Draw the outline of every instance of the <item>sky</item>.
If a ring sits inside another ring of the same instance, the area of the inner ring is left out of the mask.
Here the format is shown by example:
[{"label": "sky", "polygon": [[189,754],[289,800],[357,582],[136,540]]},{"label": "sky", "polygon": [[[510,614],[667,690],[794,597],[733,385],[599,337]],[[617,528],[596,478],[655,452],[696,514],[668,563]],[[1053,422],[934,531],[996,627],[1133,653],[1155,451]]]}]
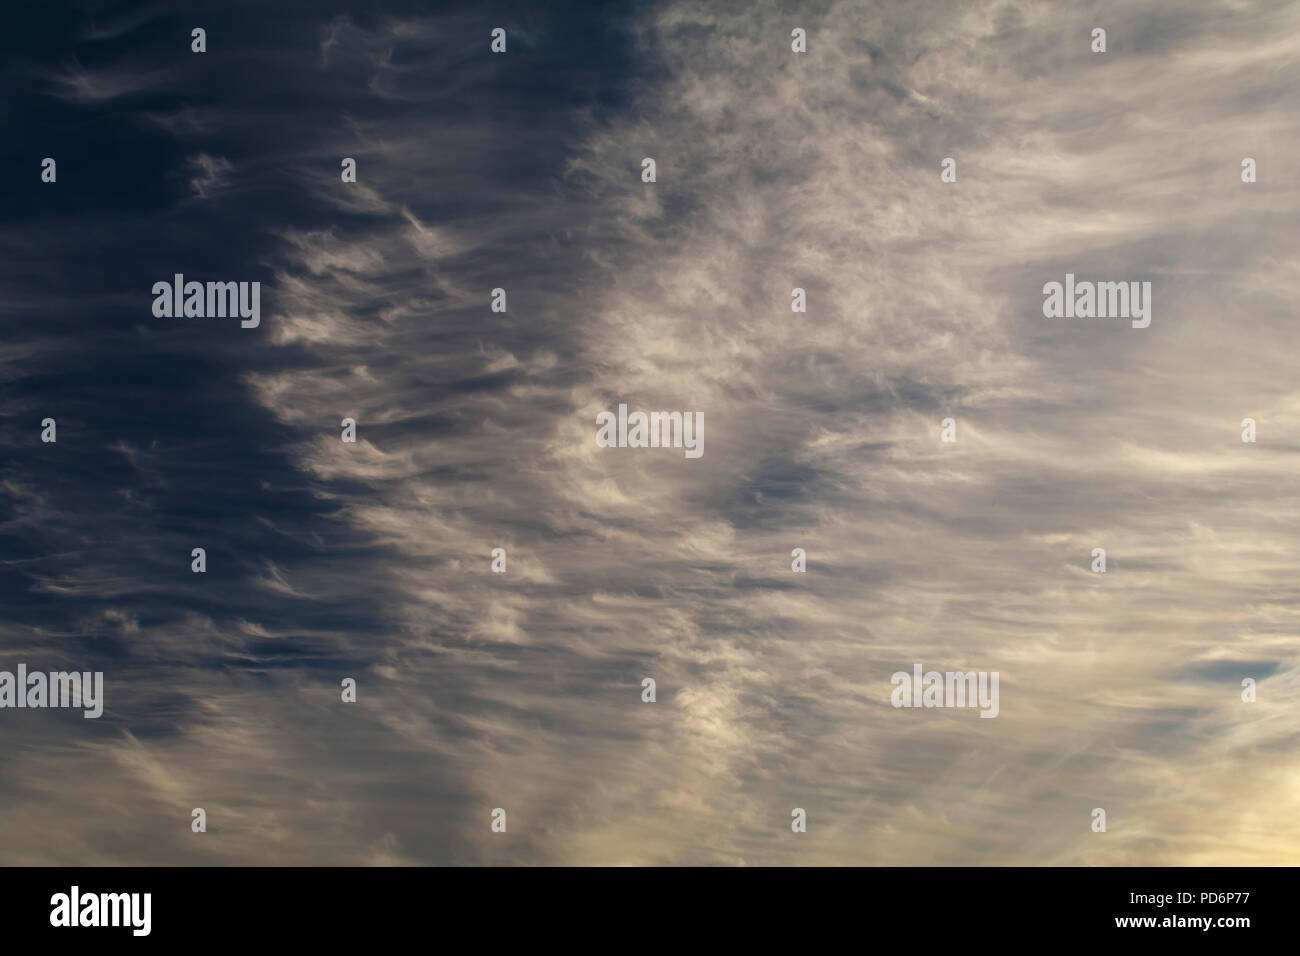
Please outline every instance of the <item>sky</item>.
[{"label": "sky", "polygon": [[[8,5],[0,16],[0,164],[0,670],[104,672],[104,711],[0,708],[0,863],[8,865],[1289,865],[1300,851],[1300,543],[1297,208],[1300,197],[1300,4],[1275,2],[897,2],[379,3]],[[1044,284],[1086,280],[1151,282],[1151,322],[1045,316]],[[598,445],[596,415],[619,408],[701,413],[705,452]],[[999,711],[893,706],[891,676],[914,669],[999,674]],[[186,280],[261,282],[261,321],[155,315],[153,284]]]}]

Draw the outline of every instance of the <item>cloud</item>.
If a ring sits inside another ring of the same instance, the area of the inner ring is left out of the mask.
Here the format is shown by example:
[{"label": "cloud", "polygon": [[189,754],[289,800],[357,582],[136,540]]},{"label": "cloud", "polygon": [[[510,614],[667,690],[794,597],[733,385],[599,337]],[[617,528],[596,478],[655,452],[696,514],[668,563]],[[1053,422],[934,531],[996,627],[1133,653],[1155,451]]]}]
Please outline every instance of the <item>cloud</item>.
[{"label": "cloud", "polygon": [[189,184],[195,196],[201,199],[207,199],[213,193],[226,188],[229,183],[229,175],[234,166],[224,158],[200,153],[188,158],[187,162],[191,170]]},{"label": "cloud", "polygon": [[[90,486],[27,462],[5,483],[11,535],[47,547],[22,560],[37,597],[96,602],[83,618],[49,629],[18,622],[12,644],[31,656],[54,634],[68,653],[112,647],[103,727],[71,745],[26,714],[25,733],[47,733],[8,769],[2,817],[42,834],[59,822],[59,842],[11,844],[11,860],[544,864],[1277,864],[1291,858],[1300,657],[1290,529],[1300,399],[1290,369],[1298,275],[1277,250],[1294,235],[1294,10],[1229,4],[1107,12],[1110,52],[1089,50],[1094,14],[1059,5],[821,3],[794,16],[774,5],[685,1],[630,12],[611,25],[627,46],[563,45],[564,19],[528,21],[519,48],[586,66],[521,78],[514,54],[494,58],[457,40],[457,18],[329,22],[291,52],[295,82],[326,89],[328,106],[230,108],[194,115],[194,133],[249,136],[266,147],[224,197],[269,274],[263,328],[234,342],[181,325],[156,332],[168,355],[202,354],[200,409],[155,449],[137,436],[119,448],[106,481],[143,504],[116,515]],[[1152,282],[1151,327],[1042,317],[1042,285],[1072,273]],[[625,401],[632,409],[703,411],[706,453],[686,461],[679,451],[595,446],[595,414]],[[1001,714],[890,707],[890,674],[995,669],[1001,675]],[[118,838],[77,827],[59,783],[73,767],[117,823]],[[219,188],[231,162],[199,153],[199,196]],[[213,837],[195,845],[184,828],[193,805],[208,808]],[[209,546],[209,577],[188,573],[196,541]],[[1260,160],[1259,183],[1238,179],[1242,156]],[[493,807],[509,814],[507,838],[488,829]],[[284,207],[260,207],[288,183],[298,191]],[[1242,677],[1259,679],[1257,704],[1240,700]],[[807,834],[791,834],[789,811],[808,810]],[[340,157],[357,157],[359,182],[338,175]],[[1240,442],[1241,419],[1255,417],[1260,441]],[[641,158],[655,157],[659,181],[639,181]],[[806,289],[809,312],[790,312],[791,288]],[[340,703],[338,684],[359,681],[356,705]],[[940,160],[957,159],[958,182],[940,182]],[[808,29],[808,53],[788,44],[793,25]],[[490,571],[491,549],[508,551],[508,573]],[[1091,833],[1092,807],[1105,807],[1107,834]],[[340,442],[340,419],[355,418],[358,441]],[[1107,549],[1108,572],[1089,570],[1094,547]],[[792,548],[806,549],[808,572],[790,570]],[[642,704],[641,681],[653,677],[658,700]],[[492,289],[503,288],[507,312],[490,310]]]},{"label": "cloud", "polygon": [[96,70],[85,69],[74,61],[59,73],[49,74],[46,78],[54,88],[51,94],[64,101],[84,105],[103,103],[161,87],[167,80],[168,74],[164,71],[136,71],[108,68]]}]

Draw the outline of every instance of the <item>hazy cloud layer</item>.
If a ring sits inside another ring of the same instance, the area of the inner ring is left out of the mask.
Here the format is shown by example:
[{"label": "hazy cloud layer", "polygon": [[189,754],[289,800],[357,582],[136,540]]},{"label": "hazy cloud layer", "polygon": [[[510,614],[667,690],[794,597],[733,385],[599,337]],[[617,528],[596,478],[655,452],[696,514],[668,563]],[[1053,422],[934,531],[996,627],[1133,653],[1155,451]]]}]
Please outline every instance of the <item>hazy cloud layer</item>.
[{"label": "hazy cloud layer", "polygon": [[[399,10],[209,27],[209,54],[188,52],[188,18],[107,16],[14,67],[21,95],[56,108],[62,153],[25,131],[31,196],[9,200],[1,387],[0,580],[11,599],[0,667],[104,669],[106,715],[0,710],[0,858],[11,863],[1281,864],[1295,862],[1300,645],[1295,567],[1300,400],[1291,371],[1300,273],[1287,254],[1296,237],[1300,10],[1291,4],[729,4],[673,1],[627,9]],[[262,280],[263,323],[152,317],[148,288],[178,272],[200,280]],[[596,447],[595,414],[623,402],[633,409],[703,411],[705,454]],[[1000,672],[1001,714],[890,707],[890,674],[923,668]],[[1152,322],[1044,318],[1042,286],[1065,277],[1152,282]],[[120,189],[90,147],[108,130],[135,143],[108,151]],[[59,156],[59,184],[39,184],[36,154]],[[488,53],[488,30],[507,27],[509,53]],[[39,420],[59,419],[58,445],[39,444]],[[207,809],[209,833],[189,832],[190,808]],[[208,548],[208,574],[189,573],[194,546]],[[508,810],[508,834],[489,832],[491,808]],[[1089,52],[1092,27],[1108,29],[1108,53]],[[357,678],[358,703],[339,702],[341,678]],[[808,833],[790,832],[791,807],[808,810]],[[789,311],[794,286],[808,290],[808,314]],[[1258,679],[1258,703],[1240,701],[1242,677]],[[357,159],[358,183],[340,182],[341,158]],[[790,572],[792,548],[807,549],[808,574]],[[1092,807],[1107,809],[1108,833],[1090,832]],[[1259,182],[1240,182],[1244,156],[1258,160]],[[358,421],[358,443],[339,441],[342,418]],[[957,159],[958,182],[940,183],[942,158]],[[489,572],[494,547],[507,549],[508,573]],[[807,29],[808,53],[790,52],[793,27]],[[1258,444],[1239,440],[1245,416],[1258,421]],[[1107,574],[1089,571],[1094,547],[1107,549]],[[639,181],[645,156],[656,158],[658,183]],[[641,678],[657,680],[656,703],[640,702]]]}]

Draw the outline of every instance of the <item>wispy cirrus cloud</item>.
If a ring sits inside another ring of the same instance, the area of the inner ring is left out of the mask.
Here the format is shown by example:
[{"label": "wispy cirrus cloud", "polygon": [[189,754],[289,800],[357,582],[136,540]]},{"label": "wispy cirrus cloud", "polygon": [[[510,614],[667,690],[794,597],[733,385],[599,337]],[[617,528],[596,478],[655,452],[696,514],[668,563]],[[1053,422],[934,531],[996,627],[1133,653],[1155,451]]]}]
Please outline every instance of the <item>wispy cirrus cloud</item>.
[{"label": "wispy cirrus cloud", "polygon": [[[1015,3],[724,5],[676,0],[624,15],[617,69],[560,40],[574,21],[534,13],[504,58],[459,17],[341,18],[292,33],[293,83],[331,95],[213,107],[177,133],[267,144],[241,171],[241,191],[202,210],[258,224],[269,299],[259,337],[228,340],[193,324],[149,331],[158,354],[216,353],[176,430],[126,443],[110,482],[135,501],[118,519],[75,477],[42,487],[31,462],[9,480],[15,537],[57,544],[22,567],[35,594],[96,603],[59,641],[111,641],[121,657],[102,730],[74,747],[27,715],[4,814],[35,834],[60,824],[57,844],[9,843],[14,859],[373,863],[1274,864],[1294,855],[1295,707],[1300,661],[1291,542],[1300,504],[1291,487],[1300,404],[1289,370],[1297,273],[1277,252],[1294,232],[1293,7],[1168,4],[1104,12]],[[1065,275],[1153,281],[1152,327],[1043,318],[1041,286]],[[596,447],[594,415],[617,406],[704,411],[706,455]],[[1001,672],[1001,714],[891,708],[890,674],[923,667]],[[111,839],[78,827],[58,784],[73,768],[121,824]],[[218,840],[188,841],[189,807],[206,806]],[[26,625],[8,635],[29,656],[52,636]],[[186,555],[205,540],[213,579],[188,574]],[[604,105],[584,94],[616,78],[627,84]],[[257,206],[288,182],[297,190],[284,208]],[[358,678],[358,704],[338,703],[341,677]],[[506,839],[487,827],[496,806],[510,812]],[[1241,157],[1259,160],[1260,182],[1240,182]],[[1093,26],[1108,29],[1109,53],[1088,51]],[[791,808],[808,809],[808,833],[790,833]],[[1259,679],[1257,704],[1239,700],[1243,676]],[[1244,416],[1260,422],[1260,442],[1240,442]],[[808,30],[808,54],[790,52],[792,27]],[[358,183],[340,182],[342,157],[358,159]],[[259,450],[224,462],[235,435]],[[180,820],[177,837],[156,837],[156,818]],[[807,290],[808,313],[790,312],[791,288]],[[1089,570],[1092,548],[1107,548],[1107,574]],[[489,571],[493,547],[507,549],[507,574]],[[808,574],[790,571],[793,547],[807,549]],[[958,182],[939,181],[942,158],[956,158]],[[1107,808],[1109,833],[1088,828],[1096,806]],[[645,156],[657,159],[658,182],[639,182]],[[358,422],[357,443],[339,441],[342,418]],[[657,680],[657,702],[640,702],[642,678]],[[957,443],[938,440],[945,417],[957,420]],[[507,290],[508,311],[490,311],[492,289]],[[540,74],[563,89],[532,98]]]},{"label": "wispy cirrus cloud", "polygon": [[74,60],[57,72],[51,72],[46,75],[51,94],[64,101],[83,105],[98,104],[135,94],[162,88],[170,75],[167,71],[153,70],[137,71],[113,68],[87,69]]}]

